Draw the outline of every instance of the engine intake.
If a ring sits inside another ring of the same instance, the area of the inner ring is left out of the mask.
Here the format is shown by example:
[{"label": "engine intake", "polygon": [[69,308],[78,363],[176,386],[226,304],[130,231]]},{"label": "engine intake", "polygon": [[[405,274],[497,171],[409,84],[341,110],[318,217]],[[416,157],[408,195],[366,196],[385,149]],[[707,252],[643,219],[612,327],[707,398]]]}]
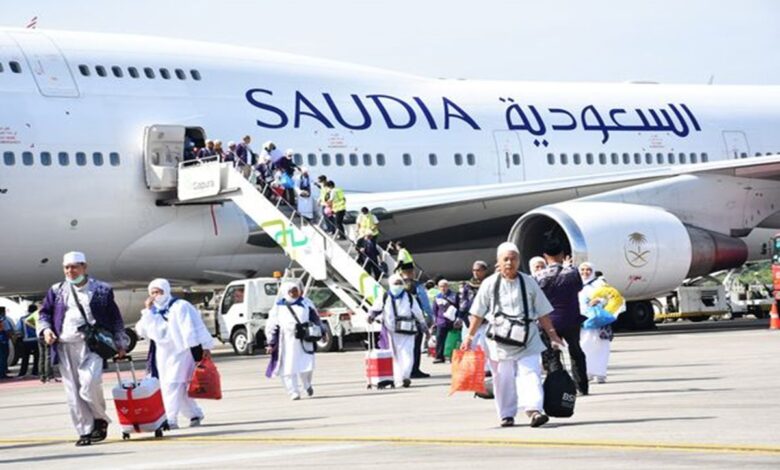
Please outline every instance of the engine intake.
[{"label": "engine intake", "polygon": [[531,257],[541,255],[545,237],[556,237],[564,243],[565,250],[577,262],[590,261],[598,271],[602,271],[609,282],[622,292],[628,300],[645,299],[664,294],[678,287],[684,279],[742,265],[748,257],[747,245],[741,240],[683,224],[676,216],[658,207],[610,202],[581,201],[556,204],[539,208],[527,213],[517,220],[510,232],[509,240],[517,244],[521,254],[521,267],[525,270]]}]

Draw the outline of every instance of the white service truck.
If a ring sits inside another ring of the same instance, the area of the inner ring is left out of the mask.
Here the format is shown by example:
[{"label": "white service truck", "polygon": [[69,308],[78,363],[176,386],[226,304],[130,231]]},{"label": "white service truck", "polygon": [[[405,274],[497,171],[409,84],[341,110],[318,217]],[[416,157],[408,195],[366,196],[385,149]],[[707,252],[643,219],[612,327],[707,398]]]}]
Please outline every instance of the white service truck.
[{"label": "white service truck", "polygon": [[[271,277],[237,280],[229,283],[221,294],[214,297],[215,303],[213,309],[201,308],[204,321],[212,334],[224,343],[230,343],[237,355],[250,355],[266,346],[265,325],[270,311],[277,299],[280,279]],[[329,289],[319,286],[311,286],[305,294],[316,304],[324,325],[323,339],[318,344],[318,351],[337,351],[342,349],[345,338],[350,334],[366,333],[367,318],[360,318],[345,307]]]}]

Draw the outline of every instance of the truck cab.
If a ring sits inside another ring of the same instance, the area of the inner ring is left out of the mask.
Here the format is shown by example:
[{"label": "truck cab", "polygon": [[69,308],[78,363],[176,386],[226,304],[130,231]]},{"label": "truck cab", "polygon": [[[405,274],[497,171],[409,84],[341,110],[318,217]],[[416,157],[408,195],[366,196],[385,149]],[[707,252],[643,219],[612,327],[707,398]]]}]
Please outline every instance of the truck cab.
[{"label": "truck cab", "polygon": [[254,278],[234,281],[228,284],[218,302],[215,317],[216,336],[223,342],[231,344],[236,354],[241,355],[252,355],[255,349],[263,349],[266,340],[264,330],[268,315],[277,297],[279,286],[279,280],[275,278]]}]

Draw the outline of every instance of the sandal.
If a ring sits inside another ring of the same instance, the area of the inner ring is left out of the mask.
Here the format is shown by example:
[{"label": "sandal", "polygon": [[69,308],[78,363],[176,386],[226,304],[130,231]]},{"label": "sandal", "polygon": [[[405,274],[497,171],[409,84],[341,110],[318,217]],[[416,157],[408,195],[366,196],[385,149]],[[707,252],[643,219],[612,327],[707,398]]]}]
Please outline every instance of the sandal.
[{"label": "sandal", "polygon": [[530,425],[532,427],[539,427],[548,422],[549,421],[549,417],[548,416],[538,412],[536,412],[531,416]]},{"label": "sandal", "polygon": [[107,436],[108,422],[104,420],[100,419],[94,419],[93,432],[89,435],[92,442],[99,442],[105,440]]},{"label": "sandal", "polygon": [[501,427],[513,427],[514,425],[514,418],[510,417],[502,419],[502,420],[500,424]]},{"label": "sandal", "polygon": [[79,447],[83,446],[87,446],[91,445],[92,442],[89,434],[87,435],[83,435],[76,441],[75,446]]}]

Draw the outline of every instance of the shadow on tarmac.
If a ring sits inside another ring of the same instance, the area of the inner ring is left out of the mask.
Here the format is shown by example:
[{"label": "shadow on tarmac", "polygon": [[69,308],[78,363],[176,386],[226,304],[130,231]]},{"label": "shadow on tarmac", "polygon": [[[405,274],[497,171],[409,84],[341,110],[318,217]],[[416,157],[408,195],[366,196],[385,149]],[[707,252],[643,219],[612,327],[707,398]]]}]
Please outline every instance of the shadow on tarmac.
[{"label": "shadow on tarmac", "polygon": [[24,463],[27,462],[34,462],[38,463],[44,461],[54,461],[58,460],[91,457],[99,457],[132,454],[132,452],[123,452],[101,453],[91,452],[93,453],[80,453],[76,454],[72,453],[48,455],[38,455],[31,457],[7,460],[0,461],[0,465]]},{"label": "shadow on tarmac", "polygon": [[705,389],[701,388],[686,388],[682,389],[674,389],[652,390],[638,390],[600,393],[602,392],[591,394],[594,396],[608,396],[612,395],[614,396],[638,394],[668,393],[704,393],[715,392],[732,391],[732,388],[709,388]]},{"label": "shadow on tarmac", "polygon": [[550,428],[567,427],[589,425],[622,424],[629,424],[664,421],[690,421],[715,419],[717,417],[711,416],[703,416],[699,417],[680,417],[658,418],[636,419],[608,420],[576,421],[570,421],[566,422],[562,421],[554,421],[543,426],[543,428]]}]

